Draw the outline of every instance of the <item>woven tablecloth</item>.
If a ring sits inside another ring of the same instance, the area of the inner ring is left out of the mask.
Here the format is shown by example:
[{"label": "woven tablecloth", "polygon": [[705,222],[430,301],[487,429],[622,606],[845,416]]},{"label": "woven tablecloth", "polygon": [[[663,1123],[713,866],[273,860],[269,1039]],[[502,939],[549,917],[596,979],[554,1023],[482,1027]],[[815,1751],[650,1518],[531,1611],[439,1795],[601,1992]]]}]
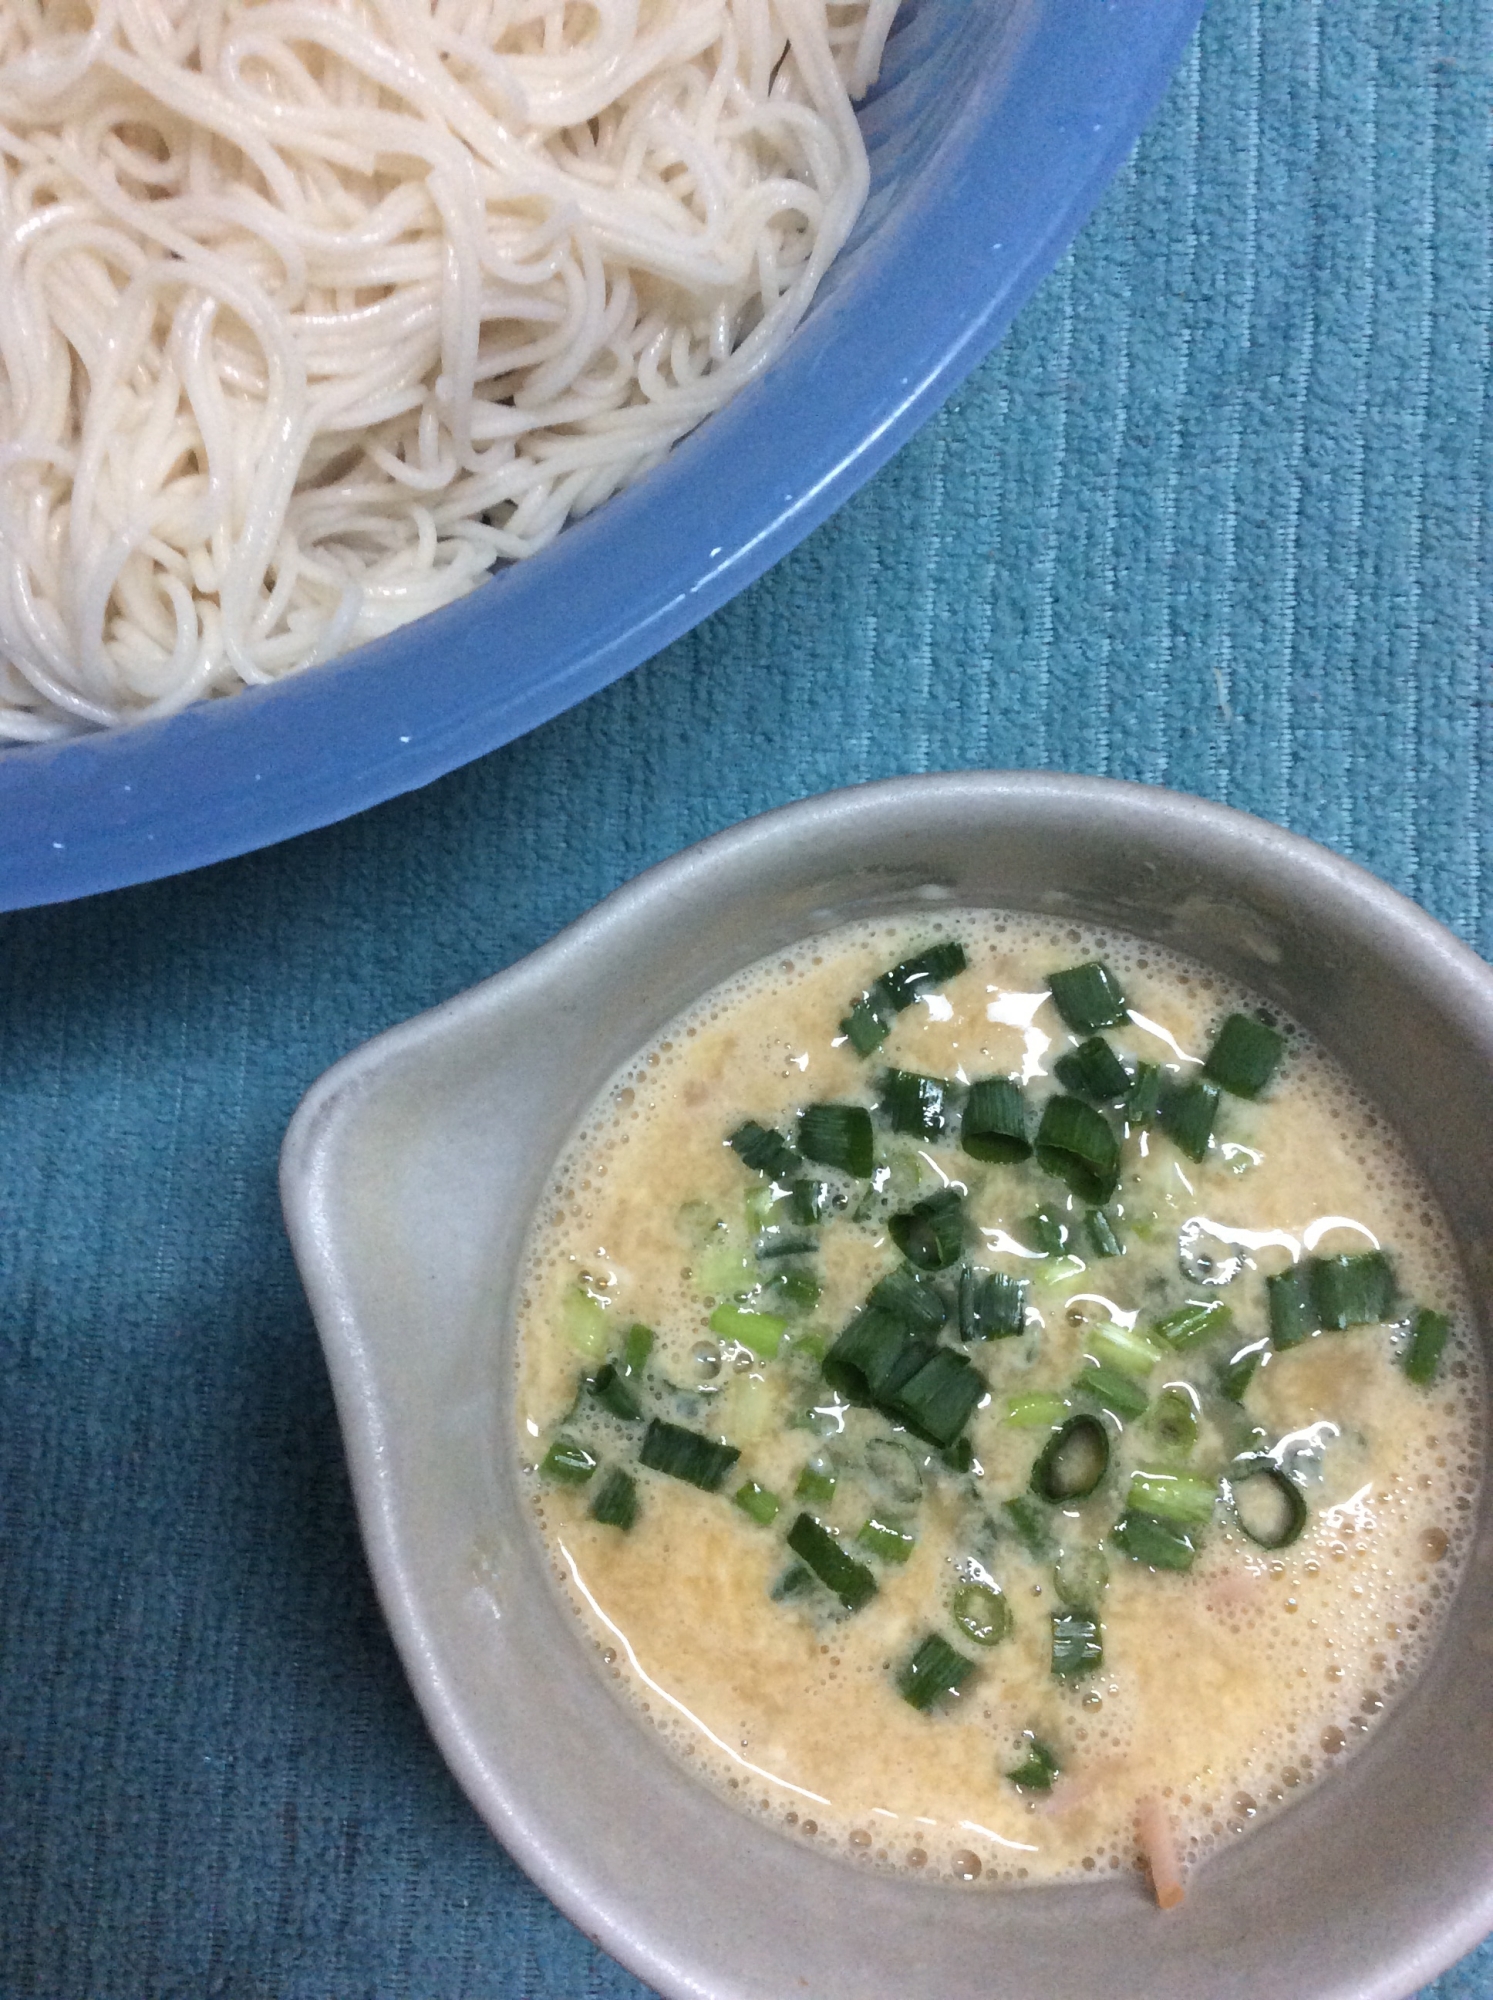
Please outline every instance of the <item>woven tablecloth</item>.
[{"label": "woven tablecloth", "polygon": [[[870,487],[769,576],[686,640],[574,712],[423,792],[280,848],[167,883],[0,921],[0,1997],[209,2000],[634,2000],[645,1991],[558,1916],[482,1828],[427,1738],[370,1593],[319,1348],[279,1222],[274,1173],[281,1130],[312,1078],[362,1039],[513,961],[643,866],[740,817],[829,786],[897,772],[1034,765],[1162,782],[1258,811],[1367,863],[1488,955],[1493,949],[1493,600],[1489,586],[1490,101],[1493,0],[1217,0],[1156,122],[1085,232],[996,353]],[[1444,2000],[1493,1995],[1493,1947],[1427,1989]]]}]

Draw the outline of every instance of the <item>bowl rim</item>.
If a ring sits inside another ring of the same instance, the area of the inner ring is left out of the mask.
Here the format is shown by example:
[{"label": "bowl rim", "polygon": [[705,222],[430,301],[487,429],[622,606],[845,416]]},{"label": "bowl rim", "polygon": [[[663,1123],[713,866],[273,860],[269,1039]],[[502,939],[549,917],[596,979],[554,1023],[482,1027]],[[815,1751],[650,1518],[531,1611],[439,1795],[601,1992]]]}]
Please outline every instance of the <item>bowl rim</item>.
[{"label": "bowl rim", "polygon": [[[825,286],[780,362],[677,448],[647,479],[475,593],[316,671],[189,708],[176,716],[57,743],[0,748],[0,911],[62,901],[203,866],[320,827],[427,783],[536,727],[656,654],[765,571],[870,477],[991,348],[1069,242],[1146,124],[1205,7],[1202,0],[1002,0],[1014,24],[1002,74],[961,108],[862,267]],[[731,462],[734,528],[720,530],[717,461]],[[793,439],[791,461],[773,442]],[[619,576],[646,580],[619,592]]]},{"label": "bowl rim", "polygon": [[[734,825],[652,866],[506,970],[375,1038],[344,1058],[313,1084],[289,1124],[281,1155],[281,1193],[287,1227],[323,1344],[343,1431],[359,1518],[377,1590],[408,1674],[438,1746],[487,1824],[535,1881],[566,1915],[640,1978],[679,2000],[711,1992],[656,1939],[642,1937],[580,1890],[557,1853],[525,1824],[521,1809],[484,1762],[422,1615],[420,1581],[405,1564],[398,1523],[399,1505],[376,1415],[369,1366],[326,1215],[326,1172],[340,1124],[377,1088],[380,1072],[467,1021],[499,1011],[526,984],[548,981],[573,952],[593,952],[611,936],[633,931],[685,898],[698,906],[726,892],[739,866],[789,858],[830,825],[877,827],[936,808],[1067,814],[1094,802],[1110,812],[1183,831],[1200,852],[1226,848],[1249,856],[1252,864],[1307,885],[1312,900],[1377,933],[1381,950],[1404,953],[1480,1041],[1493,1068],[1493,968],[1411,900],[1357,864],[1307,839],[1221,803],[1128,781],[1053,773],[976,771],[888,778],[799,800]],[[1440,1910],[1434,1934],[1399,1943],[1371,1982],[1352,1985],[1353,2000],[1402,2000],[1458,1960],[1493,1928],[1492,1881],[1449,1914]]]}]

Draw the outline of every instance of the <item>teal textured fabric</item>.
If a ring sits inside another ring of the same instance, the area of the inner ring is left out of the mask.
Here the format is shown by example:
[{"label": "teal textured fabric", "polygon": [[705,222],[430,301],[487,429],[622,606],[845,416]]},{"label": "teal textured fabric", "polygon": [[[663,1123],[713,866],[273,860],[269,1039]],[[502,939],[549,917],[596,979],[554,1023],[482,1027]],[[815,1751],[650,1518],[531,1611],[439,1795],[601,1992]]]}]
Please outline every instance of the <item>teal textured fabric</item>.
[{"label": "teal textured fabric", "polygon": [[[635,2000],[644,1990],[549,1908],[486,1833],[441,1766],[408,1694],[366,1579],[317,1342],[279,1225],[273,1170],[283,1124],[318,1071],[366,1037],[518,958],[642,866],[741,816],[829,786],[899,771],[1030,764],[1161,781],[1261,812],[1367,863],[1493,955],[1493,604],[1489,565],[1493,0],[1217,0],[1159,118],[1081,239],[997,353],[867,490],[787,561],[698,632],[585,706],[428,790],[323,833],[177,881],[0,920],[0,1986],[4,2000],[328,2000]],[[1441,2000],[1493,1997],[1493,1949],[1484,1947],[1426,1991]]]}]

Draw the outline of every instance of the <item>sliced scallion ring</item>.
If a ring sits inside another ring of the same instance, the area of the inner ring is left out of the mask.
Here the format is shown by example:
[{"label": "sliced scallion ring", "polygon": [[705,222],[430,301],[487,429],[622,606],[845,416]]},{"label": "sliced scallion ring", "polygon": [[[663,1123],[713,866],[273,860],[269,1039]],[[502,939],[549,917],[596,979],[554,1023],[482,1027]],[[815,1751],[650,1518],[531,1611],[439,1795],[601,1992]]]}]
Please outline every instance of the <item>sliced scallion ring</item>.
[{"label": "sliced scallion ring", "polygon": [[1108,1432],[1101,1419],[1083,1412],[1068,1419],[1051,1438],[1034,1463],[1030,1477],[1031,1490],[1044,1499],[1056,1504],[1085,1498],[1097,1488],[1108,1470],[1110,1451]]},{"label": "sliced scallion ring", "polygon": [[1229,1481],[1234,1514],[1243,1533],[1259,1547],[1274,1551],[1288,1546],[1298,1539],[1307,1521],[1308,1509],[1300,1488],[1278,1467],[1266,1465]]},{"label": "sliced scallion ring", "polygon": [[1060,1095],[1047,1100],[1034,1144],[1037,1162],[1044,1171],[1063,1181],[1084,1202],[1101,1205],[1112,1196],[1119,1177],[1119,1140],[1107,1119],[1093,1106],[1075,1097]]}]

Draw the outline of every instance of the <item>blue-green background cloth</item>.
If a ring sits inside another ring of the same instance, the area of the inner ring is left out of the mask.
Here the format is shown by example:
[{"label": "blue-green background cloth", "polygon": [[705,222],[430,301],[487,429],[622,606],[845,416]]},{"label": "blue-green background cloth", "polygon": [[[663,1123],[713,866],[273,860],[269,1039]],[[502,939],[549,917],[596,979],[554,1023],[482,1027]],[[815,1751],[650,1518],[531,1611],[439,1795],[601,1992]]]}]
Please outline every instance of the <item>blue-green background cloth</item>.
[{"label": "blue-green background cloth", "polygon": [[[1034,765],[1155,780],[1236,803],[1326,842],[1384,874],[1486,954],[1493,950],[1489,562],[1490,100],[1493,0],[1219,0],[1139,154],[1005,344],[878,480],[785,563],[698,632],[584,707],[417,795],[256,857],[75,906],[0,918],[0,1985],[4,1999],[637,2000],[644,1991],[549,1908],[481,1827],[427,1739],[371,1597],[315,1334],[279,1223],[274,1174],[280,1132],[311,1079],[364,1038],[518,958],[640,868],[743,815],[837,784],[900,771]],[[1427,1990],[1443,2000],[1493,1996],[1489,1946]]]}]

